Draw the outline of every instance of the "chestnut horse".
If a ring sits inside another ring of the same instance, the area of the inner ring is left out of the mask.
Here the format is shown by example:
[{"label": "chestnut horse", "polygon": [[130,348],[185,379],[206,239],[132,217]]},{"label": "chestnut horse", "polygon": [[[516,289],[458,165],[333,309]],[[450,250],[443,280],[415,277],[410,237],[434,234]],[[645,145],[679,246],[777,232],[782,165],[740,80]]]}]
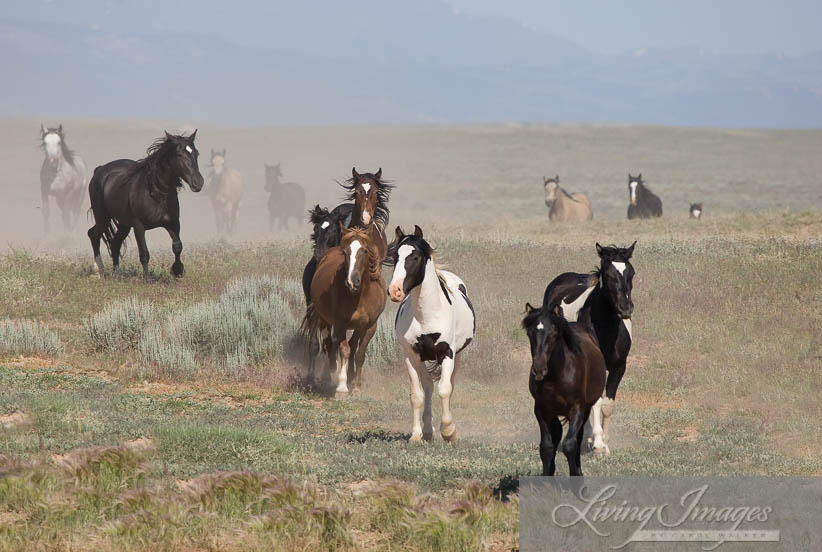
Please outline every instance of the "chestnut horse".
[{"label": "chestnut horse", "polygon": [[[378,319],[384,309],[386,301],[386,286],[382,276],[379,253],[369,231],[357,228],[349,229],[338,222],[341,233],[340,245],[330,248],[319,261],[310,286],[311,303],[307,307],[306,314],[301,325],[301,332],[306,339],[318,334],[330,334],[328,353],[328,374],[336,367],[337,384],[335,396],[340,399],[348,395],[348,371],[349,361],[352,356],[355,362],[352,394],[360,394],[361,376],[367,346],[376,331]],[[314,374],[310,366],[307,384],[313,384]]]},{"label": "chestnut horse", "polygon": [[358,173],[356,168],[352,168],[352,177],[341,184],[349,193],[346,199],[355,203],[349,228],[364,228],[369,234],[377,249],[380,262],[386,259],[388,244],[384,229],[389,220],[388,200],[393,186],[382,180],[382,172],[381,168],[375,173]]}]

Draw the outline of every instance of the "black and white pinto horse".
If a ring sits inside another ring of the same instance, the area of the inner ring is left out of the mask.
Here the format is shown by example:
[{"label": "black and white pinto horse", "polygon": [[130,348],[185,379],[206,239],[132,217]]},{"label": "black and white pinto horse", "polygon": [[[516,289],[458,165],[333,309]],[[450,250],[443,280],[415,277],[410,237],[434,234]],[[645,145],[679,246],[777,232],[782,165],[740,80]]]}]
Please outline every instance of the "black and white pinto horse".
[{"label": "black and white pinto horse", "polygon": [[86,166],[82,158],[71,150],[66,143],[62,125],[55,128],[46,128],[41,124],[41,146],[45,153],[45,158],[42,163],[40,173],[42,215],[45,232],[49,232],[50,197],[54,197],[57,204],[60,209],[65,230],[72,230],[80,213],[85,189]]},{"label": "black and white pinto horse", "polygon": [[453,392],[456,357],[472,340],[476,329],[475,313],[463,281],[453,273],[437,270],[432,254],[432,248],[423,238],[423,231],[416,225],[414,234],[405,235],[400,227],[396,227],[396,239],[389,249],[389,258],[395,266],[388,293],[392,301],[401,303],[396,316],[394,333],[403,350],[411,384],[410,400],[413,416],[411,441],[431,440],[433,434],[431,404],[434,381],[438,383],[438,392],[442,402],[442,418],[439,431],[446,442],[454,442],[457,438],[456,426],[451,413],[450,400]]},{"label": "black and white pinto horse", "polygon": [[627,214],[628,219],[661,217],[663,212],[661,199],[648,188],[643,181],[641,173],[634,177],[629,173],[628,178],[628,182],[630,205],[629,203]]},{"label": "black and white pinto horse", "polygon": [[145,240],[145,231],[156,228],[165,228],[172,239],[172,250],[176,258],[170,269],[173,275],[182,276],[185,267],[181,261],[182,243],[180,237],[180,211],[178,191],[185,181],[193,192],[198,192],[203,188],[204,180],[198,168],[198,152],[194,144],[196,129],[190,136],[172,135],[166,132],[165,137],[157,140],[148,148],[146,157],[138,161],[127,159],[116,160],[96,168],[89,184],[89,192],[95,224],[88,231],[99,275],[104,278],[104,269],[100,252],[101,238],[111,254],[115,275],[119,270],[120,252],[123,242],[133,227],[144,277],[148,279],[149,252]]},{"label": "black and white pinto horse", "polygon": [[609,427],[617,389],[625,372],[627,359],[632,343],[632,323],[633,303],[631,298],[634,269],[630,262],[636,242],[626,248],[612,246],[604,247],[597,243],[596,249],[600,259],[600,268],[591,274],[565,273],[555,278],[546,288],[543,301],[543,307],[561,306],[565,318],[569,321],[589,326],[595,336],[606,363],[608,374],[605,389],[605,396],[596,403],[591,411],[592,445],[594,453],[609,454]]}]

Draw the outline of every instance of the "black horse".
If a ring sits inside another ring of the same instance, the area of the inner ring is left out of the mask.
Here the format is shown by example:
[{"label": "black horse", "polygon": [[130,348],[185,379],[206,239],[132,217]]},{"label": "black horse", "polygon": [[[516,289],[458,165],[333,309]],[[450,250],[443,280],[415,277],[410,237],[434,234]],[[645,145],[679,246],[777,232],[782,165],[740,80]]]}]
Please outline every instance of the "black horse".
[{"label": "black horse", "polygon": [[[311,303],[310,288],[317,266],[320,260],[330,248],[340,245],[341,235],[340,224],[349,227],[351,223],[354,204],[342,203],[330,211],[317,205],[309,212],[309,221],[313,227],[313,231],[311,235],[311,240],[313,247],[313,255],[304,268],[302,279],[302,284],[307,307]],[[320,344],[316,333],[311,333],[309,340],[309,354],[308,383],[312,383],[316,359],[320,351]]]},{"label": "black horse", "polygon": [[636,243],[635,241],[629,248],[622,248],[614,246],[603,247],[596,243],[596,249],[600,259],[600,268],[591,274],[565,273],[555,278],[546,288],[543,301],[543,307],[561,306],[566,319],[588,327],[593,331],[605,360],[608,374],[605,390],[605,398],[597,402],[592,411],[593,447],[594,452],[608,454],[609,426],[617,389],[625,372],[627,358],[631,348],[633,303],[631,298],[634,269],[630,262]]},{"label": "black horse", "polygon": [[[584,427],[594,405],[601,397],[606,380],[605,362],[592,332],[585,324],[569,323],[563,316],[562,308],[558,305],[536,309],[526,303],[526,315],[522,324],[530,340],[532,363],[529,381],[529,389],[534,400],[534,413],[540,428],[540,455],[543,465],[543,476],[553,476],[555,472],[555,456],[559,447],[568,459],[570,476],[582,476],[580,456]],[[568,430],[565,438],[559,446],[562,433],[561,417],[568,419]]]},{"label": "black horse", "polygon": [[627,213],[628,219],[661,217],[663,212],[661,199],[656,195],[644,184],[641,173],[635,177],[629,173],[628,178],[628,185],[630,202]]},{"label": "black horse", "polygon": [[104,269],[100,253],[100,239],[104,242],[112,258],[114,271],[118,273],[121,245],[133,227],[144,275],[148,279],[149,252],[145,240],[145,231],[161,227],[167,230],[172,240],[172,250],[176,258],[170,270],[174,276],[181,276],[185,270],[180,258],[183,244],[180,240],[180,212],[178,191],[185,181],[193,192],[199,192],[205,183],[198,166],[198,152],[194,145],[196,130],[189,136],[165,134],[148,148],[146,157],[138,161],[127,159],[116,160],[96,168],[89,184],[89,193],[95,224],[88,232],[100,276],[104,278]]}]

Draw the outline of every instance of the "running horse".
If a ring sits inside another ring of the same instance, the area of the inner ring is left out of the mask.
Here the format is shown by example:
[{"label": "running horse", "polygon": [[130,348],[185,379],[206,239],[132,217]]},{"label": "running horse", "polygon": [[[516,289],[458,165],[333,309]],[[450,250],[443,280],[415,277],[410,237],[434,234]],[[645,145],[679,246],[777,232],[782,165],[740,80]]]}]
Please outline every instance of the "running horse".
[{"label": "running horse", "polygon": [[94,259],[101,277],[105,275],[100,250],[100,240],[104,242],[111,256],[115,274],[119,272],[120,251],[124,240],[133,227],[145,280],[149,278],[148,264],[150,257],[145,238],[145,231],[156,228],[165,228],[172,239],[172,250],[175,256],[171,271],[174,276],[183,276],[184,266],[181,261],[182,243],[180,239],[180,211],[178,191],[185,181],[193,192],[199,192],[205,183],[198,166],[198,152],[194,144],[197,130],[189,136],[165,134],[148,148],[146,157],[138,161],[127,159],[115,160],[96,168],[89,184],[89,193],[95,224],[88,231],[94,255]]},{"label": "running horse", "polygon": [[45,158],[42,163],[40,173],[42,216],[45,231],[49,233],[50,197],[54,197],[60,209],[65,230],[72,230],[81,211],[86,174],[86,166],[82,158],[71,150],[67,145],[62,125],[55,128],[46,128],[41,124],[40,130],[41,136],[41,147],[45,153]]},{"label": "running horse", "polygon": [[629,248],[595,245],[600,259],[600,268],[591,274],[564,273],[554,279],[545,290],[542,307],[552,308],[559,304],[567,321],[577,322],[591,330],[604,357],[608,373],[604,395],[593,407],[591,415],[593,452],[600,454],[609,454],[609,426],[614,407],[617,389],[625,372],[627,359],[632,343],[632,317],[634,307],[631,296],[633,279],[635,272],[630,262],[636,243],[635,241]]},{"label": "running horse", "polygon": [[[310,301],[301,325],[301,333],[307,340],[311,335],[328,336],[328,374],[335,371],[337,381],[335,398],[343,398],[349,395],[348,374],[350,359],[354,358],[353,385],[352,394],[360,394],[362,369],[368,344],[376,331],[378,319],[384,309],[386,301],[386,287],[382,275],[378,250],[369,231],[358,228],[347,229],[338,221],[341,236],[340,245],[330,248],[320,259],[310,285]],[[310,369],[308,376],[308,385],[313,384],[314,374]]]}]

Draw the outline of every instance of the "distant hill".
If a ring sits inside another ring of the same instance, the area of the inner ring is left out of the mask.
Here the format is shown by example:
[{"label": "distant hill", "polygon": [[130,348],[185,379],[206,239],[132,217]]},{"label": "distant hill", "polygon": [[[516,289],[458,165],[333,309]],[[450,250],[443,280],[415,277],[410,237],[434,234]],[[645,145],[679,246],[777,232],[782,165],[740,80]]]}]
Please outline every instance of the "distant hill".
[{"label": "distant hill", "polygon": [[92,0],[80,3],[28,2],[0,16],[0,73],[3,77],[0,111],[2,115],[141,117],[205,120],[245,125],[401,122],[454,122],[503,120],[629,122],[711,126],[822,127],[822,52],[800,57],[715,55],[690,49],[636,51],[615,56],[596,55],[571,42],[504,19],[459,15],[439,0],[390,3],[363,0],[261,3],[252,9],[210,0],[190,4],[164,1],[126,2]]}]

